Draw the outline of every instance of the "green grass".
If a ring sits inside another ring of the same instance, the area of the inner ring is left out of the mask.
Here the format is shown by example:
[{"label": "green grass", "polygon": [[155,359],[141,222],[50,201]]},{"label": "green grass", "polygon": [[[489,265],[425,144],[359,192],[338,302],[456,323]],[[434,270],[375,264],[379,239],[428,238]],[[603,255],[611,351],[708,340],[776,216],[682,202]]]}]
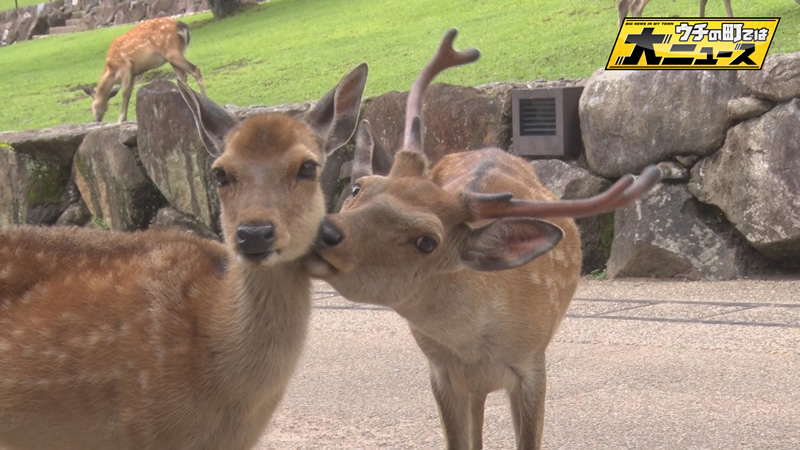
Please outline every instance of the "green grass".
[{"label": "green grass", "polygon": [[[455,25],[460,31],[455,47],[476,46],[483,52],[479,62],[447,71],[437,80],[469,86],[489,82],[586,77],[605,63],[617,33],[614,0],[521,0],[517,1],[475,0],[468,3],[454,0],[359,0],[337,1],[311,0],[275,0],[223,21],[212,21],[207,13],[181,19],[192,25],[192,43],[186,57],[202,69],[210,97],[219,103],[275,105],[316,99],[336,84],[342,75],[364,60],[371,65],[366,95],[375,95],[392,90],[406,90],[438,44],[446,29]],[[0,49],[0,130],[30,129],[65,123],[85,123],[91,119],[90,100],[77,87],[96,83],[104,62],[107,48],[112,38],[129,30],[129,25],[58,37],[24,42]],[[770,54],[800,50],[800,7],[792,0],[754,0],[733,3],[737,16],[782,16]],[[696,15],[696,0],[657,0],[646,7],[646,16]],[[708,16],[724,16],[723,2],[715,0],[708,3]],[[119,98],[112,99],[105,121],[114,122],[119,115]],[[172,77],[172,70],[167,66],[143,78]],[[135,117],[135,104],[132,100],[128,119]]]},{"label": "green grass", "polygon": [[[15,8],[15,4],[14,0],[0,0],[0,12],[8,10],[11,10]],[[28,6],[46,2],[46,0],[17,0],[18,7],[21,8]]]}]

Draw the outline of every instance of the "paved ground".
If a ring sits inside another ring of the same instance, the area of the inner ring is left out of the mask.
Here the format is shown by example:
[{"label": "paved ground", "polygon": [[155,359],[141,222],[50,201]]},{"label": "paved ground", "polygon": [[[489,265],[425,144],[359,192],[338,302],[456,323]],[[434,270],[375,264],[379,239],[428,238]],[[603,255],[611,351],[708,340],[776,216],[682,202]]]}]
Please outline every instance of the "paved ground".
[{"label": "paved ground", "polygon": [[[583,282],[565,320],[548,352],[548,389],[544,447],[570,449],[626,448],[647,449],[800,449],[800,280],[700,283],[636,281],[618,282]],[[263,440],[261,448],[337,447],[444,448],[435,405],[429,390],[426,363],[401,318],[389,310],[346,302],[326,284],[318,283],[315,292],[316,303],[308,345],[289,390]],[[484,431],[485,448],[513,448],[513,430],[505,396],[499,392],[489,396]]]}]

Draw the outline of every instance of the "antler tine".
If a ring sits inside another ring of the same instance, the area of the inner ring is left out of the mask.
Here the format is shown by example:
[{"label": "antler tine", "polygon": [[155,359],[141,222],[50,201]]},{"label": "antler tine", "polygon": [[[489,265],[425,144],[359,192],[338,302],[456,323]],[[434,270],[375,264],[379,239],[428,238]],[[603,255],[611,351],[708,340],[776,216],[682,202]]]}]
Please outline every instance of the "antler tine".
[{"label": "antler tine", "polygon": [[624,204],[628,204],[637,199],[652,188],[661,178],[663,175],[662,171],[656,165],[652,165],[645,168],[637,178],[634,184],[623,192]]},{"label": "antler tine", "polygon": [[639,198],[656,184],[661,178],[661,170],[656,166],[648,166],[637,178],[629,174],[622,177],[605,192],[586,199],[572,200],[548,201],[515,200],[508,195],[470,193],[465,193],[467,200],[471,206],[476,218],[496,218],[513,216],[542,218],[571,217],[577,218],[601,214],[628,205]]},{"label": "antler tine", "polygon": [[422,101],[425,90],[430,83],[439,73],[448,68],[476,61],[480,57],[480,53],[476,48],[471,48],[461,51],[456,51],[453,47],[453,42],[457,34],[457,29],[451,28],[444,36],[439,48],[434,56],[421,71],[414,83],[408,97],[407,103],[404,139],[404,148],[416,151],[422,152],[421,137],[421,129],[418,134],[413,132],[413,122],[415,117],[421,116]]},{"label": "antler tine", "polygon": [[217,155],[214,154],[208,149],[215,144],[210,142],[206,142],[208,138],[203,133],[201,130],[203,126],[201,114],[202,109],[196,95],[186,82],[176,78],[176,83],[179,93],[189,108],[197,113],[193,115],[193,116],[199,136],[204,142],[204,148],[209,155],[216,160]]}]

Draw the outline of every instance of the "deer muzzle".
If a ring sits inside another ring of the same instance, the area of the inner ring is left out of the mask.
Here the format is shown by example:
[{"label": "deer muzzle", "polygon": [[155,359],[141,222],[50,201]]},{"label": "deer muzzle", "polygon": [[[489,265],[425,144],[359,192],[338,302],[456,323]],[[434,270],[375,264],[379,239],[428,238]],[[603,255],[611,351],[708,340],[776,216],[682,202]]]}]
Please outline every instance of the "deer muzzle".
[{"label": "deer muzzle", "polygon": [[324,218],[320,228],[319,242],[323,247],[328,248],[333,247],[341,243],[344,238],[344,234],[333,224]]},{"label": "deer muzzle", "polygon": [[275,226],[270,222],[264,223],[243,225],[237,228],[236,235],[236,243],[240,254],[248,260],[254,263],[259,263],[268,257],[273,251],[273,246],[275,242]]},{"label": "deer muzzle", "polygon": [[345,239],[345,234],[340,226],[338,226],[328,217],[324,218],[320,225],[319,233],[316,241],[311,251],[304,260],[304,265],[306,269],[312,277],[324,279],[328,279],[344,269],[348,269],[349,265],[345,264],[341,259],[339,254],[346,246],[339,246]]}]

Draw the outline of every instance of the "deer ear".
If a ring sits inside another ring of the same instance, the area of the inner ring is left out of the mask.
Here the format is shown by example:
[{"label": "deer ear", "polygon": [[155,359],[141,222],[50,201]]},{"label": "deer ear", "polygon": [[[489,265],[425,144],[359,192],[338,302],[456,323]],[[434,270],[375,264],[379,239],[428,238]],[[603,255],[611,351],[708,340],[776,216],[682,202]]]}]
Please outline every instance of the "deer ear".
[{"label": "deer ear", "polygon": [[81,88],[89,97],[94,98],[95,92],[95,90],[93,86],[82,86]]},{"label": "deer ear", "polygon": [[460,256],[463,264],[475,270],[482,271],[492,271],[509,269],[521,266],[552,249],[563,237],[564,233],[561,228],[549,222],[536,219],[511,217],[499,219],[483,227],[470,230],[467,239],[467,244],[462,251]]},{"label": "deer ear", "polygon": [[369,123],[365,118],[360,124],[357,131],[351,175],[351,182],[366,176],[372,175],[373,153],[375,145]]},{"label": "deer ear", "polygon": [[180,93],[190,110],[194,119],[199,134],[208,153],[215,158],[219,157],[222,153],[224,149],[224,139],[227,133],[236,125],[237,121],[229,112],[206,97],[195,92],[183,81],[177,80],[178,89]]},{"label": "deer ear", "polygon": [[111,90],[108,97],[109,99],[115,96],[120,90],[120,86],[116,86],[111,89]]},{"label": "deer ear", "polygon": [[375,139],[373,133],[372,171],[373,169],[373,174],[385,176],[388,175],[391,169],[394,159],[393,155],[384,147],[379,139]]},{"label": "deer ear", "polygon": [[305,120],[324,141],[323,149],[325,154],[329,154],[344,145],[352,136],[356,128],[361,107],[361,100],[365,88],[368,71],[367,63],[363,63],[345,76],[336,87],[317,102],[311,110],[306,113]]}]

